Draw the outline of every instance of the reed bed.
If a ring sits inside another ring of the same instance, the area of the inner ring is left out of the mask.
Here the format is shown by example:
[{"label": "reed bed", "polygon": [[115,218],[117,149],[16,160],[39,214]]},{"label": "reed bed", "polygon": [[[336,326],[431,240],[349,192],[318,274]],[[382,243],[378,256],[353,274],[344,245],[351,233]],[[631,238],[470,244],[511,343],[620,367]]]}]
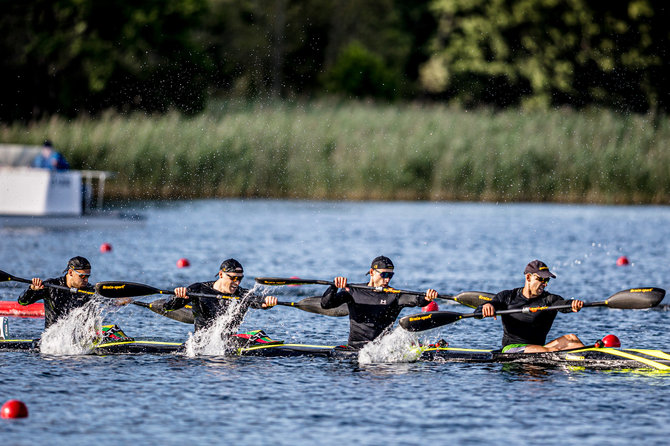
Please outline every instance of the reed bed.
[{"label": "reed bed", "polygon": [[95,118],[83,117],[73,120],[57,117],[26,124],[0,125],[0,139],[6,143],[38,144],[48,136],[75,168],[109,170],[119,173],[106,189],[113,198],[141,199],[209,197],[268,197],[300,199],[526,201],[605,203],[667,203],[670,197],[670,126],[667,118],[648,115],[622,115],[604,110],[577,111],[566,109],[539,112],[475,110],[471,111],[441,106],[318,101],[302,103],[214,103],[201,115],[188,118],[175,113],[156,115],[107,113]]}]

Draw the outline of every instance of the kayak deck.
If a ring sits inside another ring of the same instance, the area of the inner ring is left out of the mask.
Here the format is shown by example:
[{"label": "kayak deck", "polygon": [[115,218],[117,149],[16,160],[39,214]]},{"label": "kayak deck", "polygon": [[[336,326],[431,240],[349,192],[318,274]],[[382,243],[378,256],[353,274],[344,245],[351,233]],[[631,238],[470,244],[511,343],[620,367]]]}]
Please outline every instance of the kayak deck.
[{"label": "kayak deck", "polygon": [[[421,352],[418,361],[477,363],[511,363],[530,364],[542,366],[573,366],[598,369],[645,368],[670,371],[670,353],[659,350],[643,349],[597,348],[585,348],[567,351],[536,353],[504,353],[494,350],[420,346]],[[240,356],[273,357],[288,357],[303,356],[337,358],[355,358],[358,354],[357,350],[325,345],[293,344],[276,343],[256,345],[236,349],[235,353]],[[89,354],[95,355],[164,354],[174,354],[184,351],[183,343],[145,340],[124,340],[98,344]],[[19,351],[39,352],[38,340],[26,339],[0,340],[0,352]]]},{"label": "kayak deck", "polygon": [[639,368],[647,368],[670,371],[670,354],[661,350],[639,349],[604,348],[583,348],[572,350],[552,352],[532,353],[503,353],[499,351],[432,347],[424,350],[419,358],[423,360],[451,362],[490,363],[512,363],[531,364],[543,366],[573,366],[600,369]]}]

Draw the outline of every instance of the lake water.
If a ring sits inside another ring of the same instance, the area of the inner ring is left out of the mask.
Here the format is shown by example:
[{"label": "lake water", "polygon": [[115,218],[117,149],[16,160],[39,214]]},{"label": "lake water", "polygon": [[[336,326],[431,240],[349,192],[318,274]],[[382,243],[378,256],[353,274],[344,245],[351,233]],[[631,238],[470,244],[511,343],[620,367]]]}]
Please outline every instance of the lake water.
[{"label": "lake water", "polygon": [[[0,403],[15,397],[27,403],[31,417],[20,420],[0,420],[3,444],[89,444],[106,440],[121,444],[205,444],[276,445],[522,444],[593,445],[608,444],[667,444],[670,431],[666,412],[670,404],[670,373],[598,371],[429,362],[360,364],[356,361],[315,358],[263,358],[159,356],[49,356],[27,353],[0,353]],[[668,289],[668,240],[670,236],[670,208],[513,204],[433,203],[354,203],[275,201],[207,200],[164,203],[137,203],[124,209],[146,214],[146,225],[74,230],[0,229],[0,269],[20,277],[57,277],[70,257],[83,254],[94,264],[91,281],[126,280],[167,288],[213,279],[223,258],[236,257],[245,267],[243,286],[252,287],[254,276],[292,276],[330,280],[338,274],[362,283],[372,258],[383,253],[394,260],[397,272],[391,284],[399,288],[421,290],[431,287],[445,294],[468,290],[495,292],[523,285],[523,266],[535,257],[544,260],[559,277],[548,285],[550,292],[595,302],[628,287],[650,286]],[[670,348],[667,329],[670,312],[659,310],[629,311],[590,307],[577,314],[559,314],[549,337],[574,331],[587,344],[609,333],[617,334],[625,347]],[[266,311],[249,310],[242,328],[263,328],[271,337],[287,341],[333,345],[346,342],[349,319],[320,316],[285,306]],[[133,305],[107,311],[106,320],[119,324],[129,336],[184,341],[192,328]],[[502,333],[499,321],[467,319],[420,335],[421,340],[447,339],[453,347],[498,348]],[[38,337],[44,320],[12,319],[9,326],[13,337]],[[273,287],[272,291],[285,301],[323,293],[324,286]],[[9,283],[0,284],[0,300],[15,300],[25,286]],[[441,302],[441,309],[469,312],[468,308]],[[627,267],[616,267],[616,259],[624,254],[632,261]],[[180,269],[175,266],[181,256],[189,259],[192,267]],[[102,254],[97,248],[107,241],[114,251]],[[142,297],[147,302],[160,296]]]}]

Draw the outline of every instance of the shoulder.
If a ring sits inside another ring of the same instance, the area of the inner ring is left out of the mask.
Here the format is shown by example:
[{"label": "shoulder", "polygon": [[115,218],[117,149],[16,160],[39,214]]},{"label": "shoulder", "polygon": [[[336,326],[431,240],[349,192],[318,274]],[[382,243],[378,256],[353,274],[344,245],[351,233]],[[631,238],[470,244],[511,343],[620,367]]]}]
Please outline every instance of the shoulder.
[{"label": "shoulder", "polygon": [[214,282],[212,281],[209,282],[197,282],[190,284],[187,288],[190,290],[199,290],[207,287],[212,289]]},{"label": "shoulder", "polygon": [[66,276],[59,276],[61,277],[50,278],[43,281],[45,283],[66,286]]},{"label": "shoulder", "polygon": [[565,298],[559,295],[546,292],[545,293],[545,299],[549,302],[563,301],[566,300]]},{"label": "shoulder", "polygon": [[496,300],[503,301],[507,301],[514,298],[515,297],[521,292],[522,288],[514,288],[516,289],[505,290],[501,291],[494,296],[495,301]]},{"label": "shoulder", "polygon": [[249,289],[241,287],[238,287],[235,292],[235,295],[244,296],[248,296],[253,295],[251,294]]}]

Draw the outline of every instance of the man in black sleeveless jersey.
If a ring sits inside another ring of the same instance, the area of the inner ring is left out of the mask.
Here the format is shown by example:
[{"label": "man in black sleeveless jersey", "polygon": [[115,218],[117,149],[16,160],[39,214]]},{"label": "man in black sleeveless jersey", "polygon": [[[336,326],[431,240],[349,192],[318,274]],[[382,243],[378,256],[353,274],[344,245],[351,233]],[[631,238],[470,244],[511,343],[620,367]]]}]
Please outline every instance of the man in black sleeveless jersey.
[{"label": "man in black sleeveless jersey", "polygon": [[[334,281],[335,285],[330,287],[324,294],[321,301],[321,306],[325,309],[334,308],[346,302],[349,311],[350,327],[348,346],[352,348],[358,349],[379,336],[393,325],[401,310],[405,307],[425,306],[437,297],[438,293],[434,289],[429,289],[424,296],[388,293],[347,287],[347,277],[336,277]],[[387,287],[394,274],[394,265],[388,257],[380,256],[374,259],[368,272],[370,279],[367,285],[374,287]]]},{"label": "man in black sleeveless jersey", "polygon": [[[238,305],[227,329],[227,334],[234,335],[249,308],[262,309],[270,308],[276,305],[278,299],[273,296],[264,297],[252,294],[249,290],[239,287],[244,275],[243,266],[235,259],[228,259],[223,261],[217,274],[217,281],[198,282],[185,287],[174,288],[175,297],[166,302],[164,308],[169,311],[184,307],[187,303],[191,303],[194,318],[196,331],[207,328],[221,315],[225,313],[231,305]],[[232,298],[218,297],[200,297],[196,296],[190,297],[188,293],[195,293],[217,295],[232,296]]]},{"label": "man in black sleeveless jersey", "polygon": [[[501,315],[504,332],[502,341],[503,353],[529,353],[557,351],[585,347],[575,334],[564,335],[545,344],[546,338],[549,331],[557,314],[556,310],[528,313],[518,313]],[[496,310],[514,309],[528,307],[540,307],[560,305],[571,305],[570,309],[558,310],[562,312],[578,312],[583,306],[583,300],[567,300],[558,295],[548,293],[545,289],[550,279],[557,277],[549,269],[546,264],[538,260],[534,260],[527,265],[524,272],[525,278],[525,287],[502,291],[495,296],[492,301],[477,308],[474,312],[481,312],[483,317],[496,317]]]},{"label": "man in black sleeveless jersey", "polygon": [[[91,300],[95,291],[93,287],[87,283],[91,273],[91,265],[86,258],[78,256],[69,260],[63,276],[49,279],[44,281],[40,278],[32,278],[31,285],[18,299],[19,305],[30,305],[40,300],[44,300],[45,322],[45,330],[74,309],[82,306]],[[45,283],[80,290],[88,291],[92,294],[74,292],[67,290],[43,286]]]}]

